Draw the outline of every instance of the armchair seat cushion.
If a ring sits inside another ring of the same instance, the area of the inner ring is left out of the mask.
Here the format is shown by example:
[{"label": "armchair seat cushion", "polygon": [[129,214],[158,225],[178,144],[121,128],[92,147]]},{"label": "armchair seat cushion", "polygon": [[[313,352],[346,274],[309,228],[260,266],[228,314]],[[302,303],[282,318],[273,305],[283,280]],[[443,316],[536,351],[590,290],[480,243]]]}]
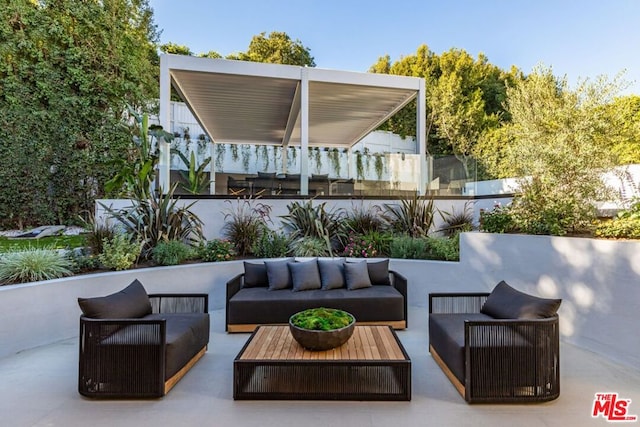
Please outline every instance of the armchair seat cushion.
[{"label": "armchair seat cushion", "polygon": [[452,372],[460,382],[464,383],[465,373],[465,341],[464,320],[493,320],[490,316],[479,313],[466,313],[464,314],[431,314],[429,317],[429,336],[430,344],[438,353],[438,354],[448,366]]},{"label": "armchair seat cushion", "polygon": [[165,314],[161,313],[159,314],[152,314],[145,317],[151,319],[166,319],[166,341],[165,364],[165,377],[170,378],[175,374],[204,347],[208,344],[209,338],[210,319],[208,313],[175,313]]}]

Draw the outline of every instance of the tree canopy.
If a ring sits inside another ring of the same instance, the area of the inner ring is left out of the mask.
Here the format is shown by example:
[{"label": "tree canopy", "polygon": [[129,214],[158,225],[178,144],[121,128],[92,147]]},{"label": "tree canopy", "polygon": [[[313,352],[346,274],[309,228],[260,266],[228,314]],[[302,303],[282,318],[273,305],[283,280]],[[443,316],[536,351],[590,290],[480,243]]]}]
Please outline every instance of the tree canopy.
[{"label": "tree canopy", "polygon": [[94,199],[102,196],[104,182],[113,174],[112,161],[124,155],[131,141],[128,131],[121,126],[121,116],[127,105],[145,105],[157,96],[158,63],[156,50],[157,32],[147,0],[108,0],[79,2],[72,0],[14,0],[5,4],[0,11],[0,125],[4,131],[0,137],[0,226],[23,226],[67,222],[85,210],[93,210]]}]

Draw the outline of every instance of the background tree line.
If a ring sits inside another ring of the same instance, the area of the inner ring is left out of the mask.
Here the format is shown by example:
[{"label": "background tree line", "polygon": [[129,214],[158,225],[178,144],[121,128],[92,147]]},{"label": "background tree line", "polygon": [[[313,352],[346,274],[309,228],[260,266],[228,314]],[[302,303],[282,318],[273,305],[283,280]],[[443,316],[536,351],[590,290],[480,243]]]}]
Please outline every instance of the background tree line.
[{"label": "background tree line", "polygon": [[[128,106],[142,110],[152,110],[158,96],[159,52],[194,55],[188,47],[171,43],[159,45],[159,35],[148,0],[41,0],[8,0],[0,12],[0,148],[0,227],[8,228],[74,221],[80,213],[93,210],[94,199],[106,196],[104,185],[136,151],[130,127],[126,126]],[[530,173],[535,165],[522,162],[523,153],[548,152],[554,147],[596,145],[600,166],[640,162],[640,96],[617,96],[622,86],[619,80],[586,83],[575,90],[543,67],[527,75],[515,67],[503,71],[481,54],[474,58],[462,49],[452,49],[438,55],[422,44],[414,54],[392,61],[387,54],[371,66],[370,72],[423,77],[426,81],[427,150],[431,155],[454,154],[464,162],[471,157],[479,162],[483,178],[504,177]],[[316,66],[309,48],[282,32],[260,33],[251,39],[247,51],[228,54],[227,59]],[[415,104],[410,104],[385,124],[382,128],[404,135],[415,135]],[[213,50],[196,56],[216,58],[224,56]]]}]

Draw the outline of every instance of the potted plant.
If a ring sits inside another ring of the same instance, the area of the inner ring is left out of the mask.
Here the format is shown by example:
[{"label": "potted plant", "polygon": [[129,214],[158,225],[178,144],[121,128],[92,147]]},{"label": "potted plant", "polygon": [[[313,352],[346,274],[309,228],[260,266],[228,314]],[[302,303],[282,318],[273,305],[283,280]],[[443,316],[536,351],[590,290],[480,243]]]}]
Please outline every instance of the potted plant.
[{"label": "potted plant", "polygon": [[342,310],[321,307],[305,310],[297,313],[290,317],[289,322],[290,330],[294,339],[303,347],[309,350],[318,351],[327,350],[338,347],[347,342],[352,335],[355,327],[355,319],[353,315]]}]

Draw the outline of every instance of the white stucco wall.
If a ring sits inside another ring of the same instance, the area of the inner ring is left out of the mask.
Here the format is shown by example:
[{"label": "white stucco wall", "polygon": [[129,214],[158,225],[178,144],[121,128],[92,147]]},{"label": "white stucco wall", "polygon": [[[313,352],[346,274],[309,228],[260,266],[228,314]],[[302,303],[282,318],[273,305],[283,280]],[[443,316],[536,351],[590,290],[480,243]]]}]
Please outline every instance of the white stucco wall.
[{"label": "white stucco wall", "polygon": [[[561,339],[604,356],[614,361],[637,369],[640,364],[640,341],[636,332],[640,321],[640,241],[616,241],[562,237],[487,234],[483,233],[464,233],[461,237],[461,262],[447,262],[391,259],[390,267],[408,277],[408,305],[422,308],[423,318],[409,320],[409,326],[426,323],[428,293],[435,292],[490,291],[501,279],[520,290],[544,297],[563,298],[560,314]],[[37,283],[0,287],[0,358],[20,351],[77,336],[79,310],[76,298],[99,296],[118,291],[137,277],[150,292],[205,292],[210,295],[210,309],[223,309],[225,301],[225,282],[243,270],[242,260],[222,263],[208,263],[88,275]]]}]

